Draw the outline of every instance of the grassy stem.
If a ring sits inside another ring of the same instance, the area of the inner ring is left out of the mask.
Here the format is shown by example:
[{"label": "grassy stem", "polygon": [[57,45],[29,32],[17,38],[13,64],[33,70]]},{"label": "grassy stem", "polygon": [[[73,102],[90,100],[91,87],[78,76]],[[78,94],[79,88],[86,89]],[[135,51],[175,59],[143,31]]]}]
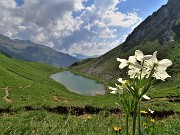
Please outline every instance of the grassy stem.
[{"label": "grassy stem", "polygon": [[126,114],[126,135],[129,135],[128,131],[129,123],[128,124],[129,118],[129,114]]},{"label": "grassy stem", "polygon": [[141,120],[140,107],[140,103],[139,101],[138,108],[138,135],[141,135]]},{"label": "grassy stem", "polygon": [[137,109],[138,101],[135,101],[133,113],[133,122],[132,135],[135,135],[136,125],[136,121],[137,113]]}]

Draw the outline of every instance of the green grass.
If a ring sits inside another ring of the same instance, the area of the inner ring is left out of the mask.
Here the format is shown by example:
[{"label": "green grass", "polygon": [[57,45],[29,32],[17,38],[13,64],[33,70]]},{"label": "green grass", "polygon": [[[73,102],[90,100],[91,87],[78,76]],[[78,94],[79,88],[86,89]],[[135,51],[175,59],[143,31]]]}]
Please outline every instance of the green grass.
[{"label": "green grass", "polygon": [[[60,135],[58,134],[67,135],[112,135],[116,134],[113,128],[113,127],[117,126],[122,128],[121,133],[123,135],[125,134],[125,120],[124,116],[120,115],[112,115],[102,112],[96,115],[88,115],[90,114],[78,116],[72,115],[60,115],[52,113],[50,113],[42,111],[31,111],[29,112],[20,112],[12,115],[10,114],[5,114],[0,116],[0,122],[1,120],[0,129],[0,133],[3,135],[25,134],[30,135]],[[158,134],[169,135],[178,135],[180,130],[180,123],[179,119],[180,117],[178,115],[163,119],[159,119],[155,118],[155,123],[150,122],[150,118],[148,117],[143,117],[142,122],[147,124],[142,129],[144,135]],[[131,126],[130,124],[129,130],[131,130]]]}]

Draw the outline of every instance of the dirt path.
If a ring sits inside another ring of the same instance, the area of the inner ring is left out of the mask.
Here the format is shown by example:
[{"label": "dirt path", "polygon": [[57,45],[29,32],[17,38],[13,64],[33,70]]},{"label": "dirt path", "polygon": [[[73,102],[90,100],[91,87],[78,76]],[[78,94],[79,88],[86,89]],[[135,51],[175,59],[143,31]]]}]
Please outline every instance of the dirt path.
[{"label": "dirt path", "polygon": [[8,89],[9,87],[8,86],[4,88],[1,88],[5,90],[5,96],[3,97],[6,101],[7,102],[12,102],[12,101],[9,95],[9,90]]}]

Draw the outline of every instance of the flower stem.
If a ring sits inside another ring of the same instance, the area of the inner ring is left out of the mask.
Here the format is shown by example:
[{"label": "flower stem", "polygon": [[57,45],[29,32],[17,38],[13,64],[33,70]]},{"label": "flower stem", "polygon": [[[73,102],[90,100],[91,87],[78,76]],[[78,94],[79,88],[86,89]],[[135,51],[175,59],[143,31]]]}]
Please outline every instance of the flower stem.
[{"label": "flower stem", "polygon": [[129,114],[126,114],[126,135],[129,135],[128,130],[129,123],[128,122],[129,118]]},{"label": "flower stem", "polygon": [[141,135],[141,120],[140,107],[140,103],[139,101],[138,108],[138,135]]},{"label": "flower stem", "polygon": [[154,71],[155,65],[156,64],[154,64],[149,75],[148,79],[146,80],[150,81],[150,79]]},{"label": "flower stem", "polygon": [[132,135],[135,135],[136,125],[136,121],[137,113],[137,109],[138,101],[135,101],[133,113],[133,122]]}]

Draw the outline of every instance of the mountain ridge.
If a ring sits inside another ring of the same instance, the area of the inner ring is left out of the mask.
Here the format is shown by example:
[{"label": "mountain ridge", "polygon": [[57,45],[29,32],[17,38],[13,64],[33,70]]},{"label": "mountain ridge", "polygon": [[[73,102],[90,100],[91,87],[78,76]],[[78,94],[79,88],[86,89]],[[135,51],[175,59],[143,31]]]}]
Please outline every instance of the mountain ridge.
[{"label": "mountain ridge", "polygon": [[65,54],[61,52],[56,51],[51,48],[44,45],[39,44],[32,42],[34,41],[26,40],[12,39],[8,37],[1,34],[0,35],[0,50],[12,57],[18,59],[28,61],[36,62],[40,62],[48,64],[55,67],[67,67],[73,63],[79,61],[78,59],[71,56],[67,54]]}]

